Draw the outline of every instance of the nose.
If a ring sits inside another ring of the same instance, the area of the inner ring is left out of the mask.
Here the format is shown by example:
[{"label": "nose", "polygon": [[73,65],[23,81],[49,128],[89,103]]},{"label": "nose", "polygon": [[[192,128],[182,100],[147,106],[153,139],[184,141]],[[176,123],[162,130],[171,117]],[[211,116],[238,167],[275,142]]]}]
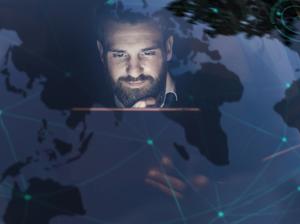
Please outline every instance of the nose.
[{"label": "nose", "polygon": [[141,65],[141,61],[139,57],[137,56],[135,57],[131,57],[128,62],[127,73],[129,75],[135,78],[139,77],[143,72],[143,66]]}]

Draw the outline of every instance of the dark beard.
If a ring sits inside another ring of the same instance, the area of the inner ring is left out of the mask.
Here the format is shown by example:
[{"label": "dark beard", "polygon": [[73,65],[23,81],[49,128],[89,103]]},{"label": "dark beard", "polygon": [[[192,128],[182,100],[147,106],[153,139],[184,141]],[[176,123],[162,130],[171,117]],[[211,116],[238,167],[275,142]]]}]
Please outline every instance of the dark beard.
[{"label": "dark beard", "polygon": [[[163,96],[165,92],[166,76],[166,74],[162,75],[161,75],[156,79],[155,80],[152,76],[141,74],[139,77],[135,78],[129,75],[128,76],[119,78],[117,82],[115,83],[114,87],[114,91],[115,95],[118,99],[123,105],[125,107],[132,107],[134,104],[143,99],[149,98],[151,97],[156,99],[157,103],[158,104],[154,106],[159,106],[162,102]],[[148,82],[147,86],[146,86],[142,88],[130,88],[123,85],[124,82],[129,82],[131,81],[141,81]]]}]

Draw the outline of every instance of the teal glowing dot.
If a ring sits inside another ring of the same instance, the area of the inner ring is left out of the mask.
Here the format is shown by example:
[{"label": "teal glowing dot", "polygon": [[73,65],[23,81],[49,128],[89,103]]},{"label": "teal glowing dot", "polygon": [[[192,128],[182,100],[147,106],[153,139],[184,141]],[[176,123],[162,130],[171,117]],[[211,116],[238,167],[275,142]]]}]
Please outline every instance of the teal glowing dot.
[{"label": "teal glowing dot", "polygon": [[147,142],[148,145],[153,145],[154,143],[152,139],[148,139]]},{"label": "teal glowing dot", "polygon": [[286,88],[290,88],[291,86],[291,84],[290,83],[286,83]]},{"label": "teal glowing dot", "polygon": [[212,11],[212,12],[217,14],[218,12],[219,14],[219,10],[220,9],[213,7],[209,9]]},{"label": "teal glowing dot", "polygon": [[218,217],[221,218],[223,218],[225,215],[223,211],[219,211],[218,213]]},{"label": "teal glowing dot", "polygon": [[115,1],[116,0],[107,0],[106,3],[106,4],[111,5],[113,5]]},{"label": "teal glowing dot", "polygon": [[287,137],[282,137],[281,140],[282,142],[286,143],[288,141]]},{"label": "teal glowing dot", "polygon": [[297,188],[297,192],[298,190],[300,193],[300,186],[298,186]]},{"label": "teal glowing dot", "polygon": [[283,14],[279,11],[277,11],[276,14],[277,16],[281,16]]},{"label": "teal glowing dot", "polygon": [[71,73],[70,72],[66,72],[65,76],[67,77],[67,78],[71,76]]},{"label": "teal glowing dot", "polygon": [[25,194],[24,196],[24,200],[27,201],[28,201],[32,200],[32,196],[29,194]]}]

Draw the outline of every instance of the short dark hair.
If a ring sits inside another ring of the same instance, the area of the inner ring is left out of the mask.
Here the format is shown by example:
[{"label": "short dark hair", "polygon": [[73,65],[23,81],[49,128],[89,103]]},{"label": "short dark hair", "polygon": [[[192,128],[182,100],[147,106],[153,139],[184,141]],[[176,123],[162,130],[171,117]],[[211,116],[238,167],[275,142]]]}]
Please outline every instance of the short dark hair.
[{"label": "short dark hair", "polygon": [[164,42],[171,34],[168,28],[164,22],[162,22],[162,18],[155,17],[148,14],[146,14],[135,12],[129,9],[125,9],[121,8],[122,9],[108,10],[98,9],[96,15],[96,25],[97,39],[102,42],[105,41],[107,31],[110,27],[109,26],[109,22],[124,23],[134,24],[145,23],[151,24],[161,32]]}]

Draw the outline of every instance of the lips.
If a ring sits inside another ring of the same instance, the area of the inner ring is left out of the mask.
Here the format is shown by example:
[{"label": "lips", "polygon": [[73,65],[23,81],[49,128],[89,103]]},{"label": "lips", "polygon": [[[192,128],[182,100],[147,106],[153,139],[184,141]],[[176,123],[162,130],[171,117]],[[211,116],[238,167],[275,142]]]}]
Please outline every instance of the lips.
[{"label": "lips", "polygon": [[137,81],[131,81],[125,82],[126,84],[127,85],[132,88],[138,88],[144,86],[147,81],[145,80],[141,80]]}]

